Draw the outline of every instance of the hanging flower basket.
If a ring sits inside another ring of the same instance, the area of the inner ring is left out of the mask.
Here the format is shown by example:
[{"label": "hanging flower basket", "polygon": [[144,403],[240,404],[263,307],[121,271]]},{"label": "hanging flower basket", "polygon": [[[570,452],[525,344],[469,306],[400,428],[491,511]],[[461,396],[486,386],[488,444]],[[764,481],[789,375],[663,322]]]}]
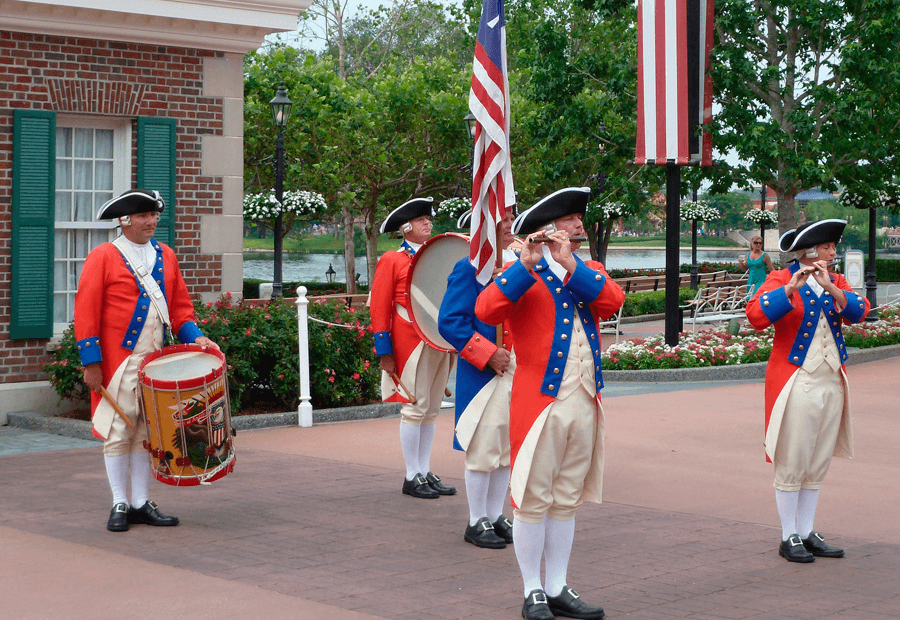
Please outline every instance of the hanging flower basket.
[{"label": "hanging flower basket", "polygon": [[900,185],[893,182],[888,182],[885,188],[881,189],[865,188],[847,188],[841,194],[838,200],[842,206],[860,209],[867,209],[871,207],[880,208],[884,206],[900,204]]},{"label": "hanging flower basket", "polygon": [[707,203],[702,201],[688,201],[681,204],[680,210],[681,218],[685,220],[692,220],[708,222],[719,219],[721,215],[718,210]]},{"label": "hanging flower basket", "polygon": [[764,210],[750,210],[745,215],[746,219],[757,225],[773,225],[777,224],[778,220],[777,212]]},{"label": "hanging flower basket", "polygon": [[459,197],[453,197],[444,200],[437,204],[435,210],[436,216],[444,216],[454,221],[461,215],[472,208],[471,200]]},{"label": "hanging flower basket", "polygon": [[315,192],[297,190],[284,192],[283,197],[283,205],[280,207],[273,191],[257,194],[249,194],[244,196],[244,219],[252,221],[263,220],[270,220],[276,218],[280,212],[286,214],[290,213],[303,217],[311,217],[324,213],[327,208],[327,204],[323,196]]}]

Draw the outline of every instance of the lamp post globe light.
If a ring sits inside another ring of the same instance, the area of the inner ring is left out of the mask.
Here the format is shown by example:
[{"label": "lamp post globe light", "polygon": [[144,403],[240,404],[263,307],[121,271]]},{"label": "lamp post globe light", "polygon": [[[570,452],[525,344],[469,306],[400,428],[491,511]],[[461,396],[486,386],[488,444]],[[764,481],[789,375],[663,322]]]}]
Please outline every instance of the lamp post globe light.
[{"label": "lamp post globe light", "polygon": [[282,282],[282,235],[283,217],[282,213],[283,203],[284,147],[284,130],[288,122],[293,102],[286,95],[284,85],[280,84],[276,95],[269,103],[274,123],[278,131],[276,147],[275,168],[276,175],[275,186],[275,197],[279,204],[279,212],[276,218],[274,236],[274,268],[272,297],[283,297]]},{"label": "lamp post globe light", "polygon": [[470,139],[474,141],[476,130],[477,120],[470,110],[463,119],[467,129],[468,134]]},{"label": "lamp post globe light", "polygon": [[329,283],[333,283],[335,279],[336,273],[331,263],[329,263],[329,266],[326,272],[326,281]]}]

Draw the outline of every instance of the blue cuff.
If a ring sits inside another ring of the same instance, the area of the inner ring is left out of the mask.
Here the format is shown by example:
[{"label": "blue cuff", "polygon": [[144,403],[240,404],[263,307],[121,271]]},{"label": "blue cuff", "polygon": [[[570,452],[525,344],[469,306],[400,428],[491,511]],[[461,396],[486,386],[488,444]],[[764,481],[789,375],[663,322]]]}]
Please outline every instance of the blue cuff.
[{"label": "blue cuff", "polygon": [[76,342],[82,364],[84,366],[102,361],[102,355],[99,341],[99,337],[90,337]]},{"label": "blue cuff", "polygon": [[382,331],[374,334],[375,348],[376,355],[384,355],[393,354],[392,340],[389,331]]},{"label": "blue cuff", "polygon": [[534,285],[536,281],[533,275],[524,266],[520,261],[516,261],[496,278],[494,282],[500,290],[510,301],[515,302],[519,300],[530,287]]},{"label": "blue cuff", "polygon": [[855,293],[845,290],[844,292],[847,298],[847,303],[843,309],[838,314],[851,323],[857,323],[863,320],[866,314],[865,305],[865,300]]},{"label": "blue cuff", "polygon": [[195,342],[196,339],[204,335],[193,321],[188,321],[181,326],[177,336],[180,343],[189,344]]},{"label": "blue cuff", "polygon": [[758,301],[763,312],[770,322],[774,323],[784,317],[794,309],[782,286],[778,288],[764,293],[758,296]]},{"label": "blue cuff", "polygon": [[587,300],[593,301],[597,299],[605,286],[607,278],[601,273],[590,268],[581,260],[576,257],[577,267],[572,273],[566,286],[581,297]]}]

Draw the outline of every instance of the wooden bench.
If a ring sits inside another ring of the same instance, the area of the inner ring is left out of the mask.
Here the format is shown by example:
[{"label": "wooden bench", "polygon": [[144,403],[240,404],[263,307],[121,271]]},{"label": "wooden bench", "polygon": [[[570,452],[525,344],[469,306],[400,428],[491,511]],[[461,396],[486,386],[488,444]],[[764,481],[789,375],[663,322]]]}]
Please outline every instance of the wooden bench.
[{"label": "wooden bench", "polygon": [[[666,290],[666,276],[664,272],[659,274],[621,278],[615,280],[622,288],[626,294],[636,292]],[[717,283],[728,282],[731,274],[724,270],[698,274],[699,285],[704,285],[715,282]],[[679,288],[686,288],[690,286],[691,281],[691,277],[689,273],[679,273]]]},{"label": "wooden bench", "polygon": [[715,283],[699,289],[694,298],[685,305],[680,307],[684,311],[688,311],[690,316],[685,318],[684,322],[690,322],[692,327],[692,333],[696,332],[696,323],[710,323],[723,322],[745,317],[744,310],[748,288],[746,283],[738,284]]}]

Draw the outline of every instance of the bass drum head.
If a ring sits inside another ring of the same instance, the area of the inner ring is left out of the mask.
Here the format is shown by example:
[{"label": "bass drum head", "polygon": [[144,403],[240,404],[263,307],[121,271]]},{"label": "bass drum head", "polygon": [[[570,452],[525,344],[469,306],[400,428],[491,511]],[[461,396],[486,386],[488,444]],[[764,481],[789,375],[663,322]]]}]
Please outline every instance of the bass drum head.
[{"label": "bass drum head", "polygon": [[455,348],[442,337],[438,330],[438,318],[440,306],[447,288],[448,278],[457,262],[469,255],[469,240],[467,236],[455,233],[446,233],[430,238],[415,254],[408,274],[407,287],[410,300],[411,321],[418,335],[432,348],[446,352],[456,352]]}]

